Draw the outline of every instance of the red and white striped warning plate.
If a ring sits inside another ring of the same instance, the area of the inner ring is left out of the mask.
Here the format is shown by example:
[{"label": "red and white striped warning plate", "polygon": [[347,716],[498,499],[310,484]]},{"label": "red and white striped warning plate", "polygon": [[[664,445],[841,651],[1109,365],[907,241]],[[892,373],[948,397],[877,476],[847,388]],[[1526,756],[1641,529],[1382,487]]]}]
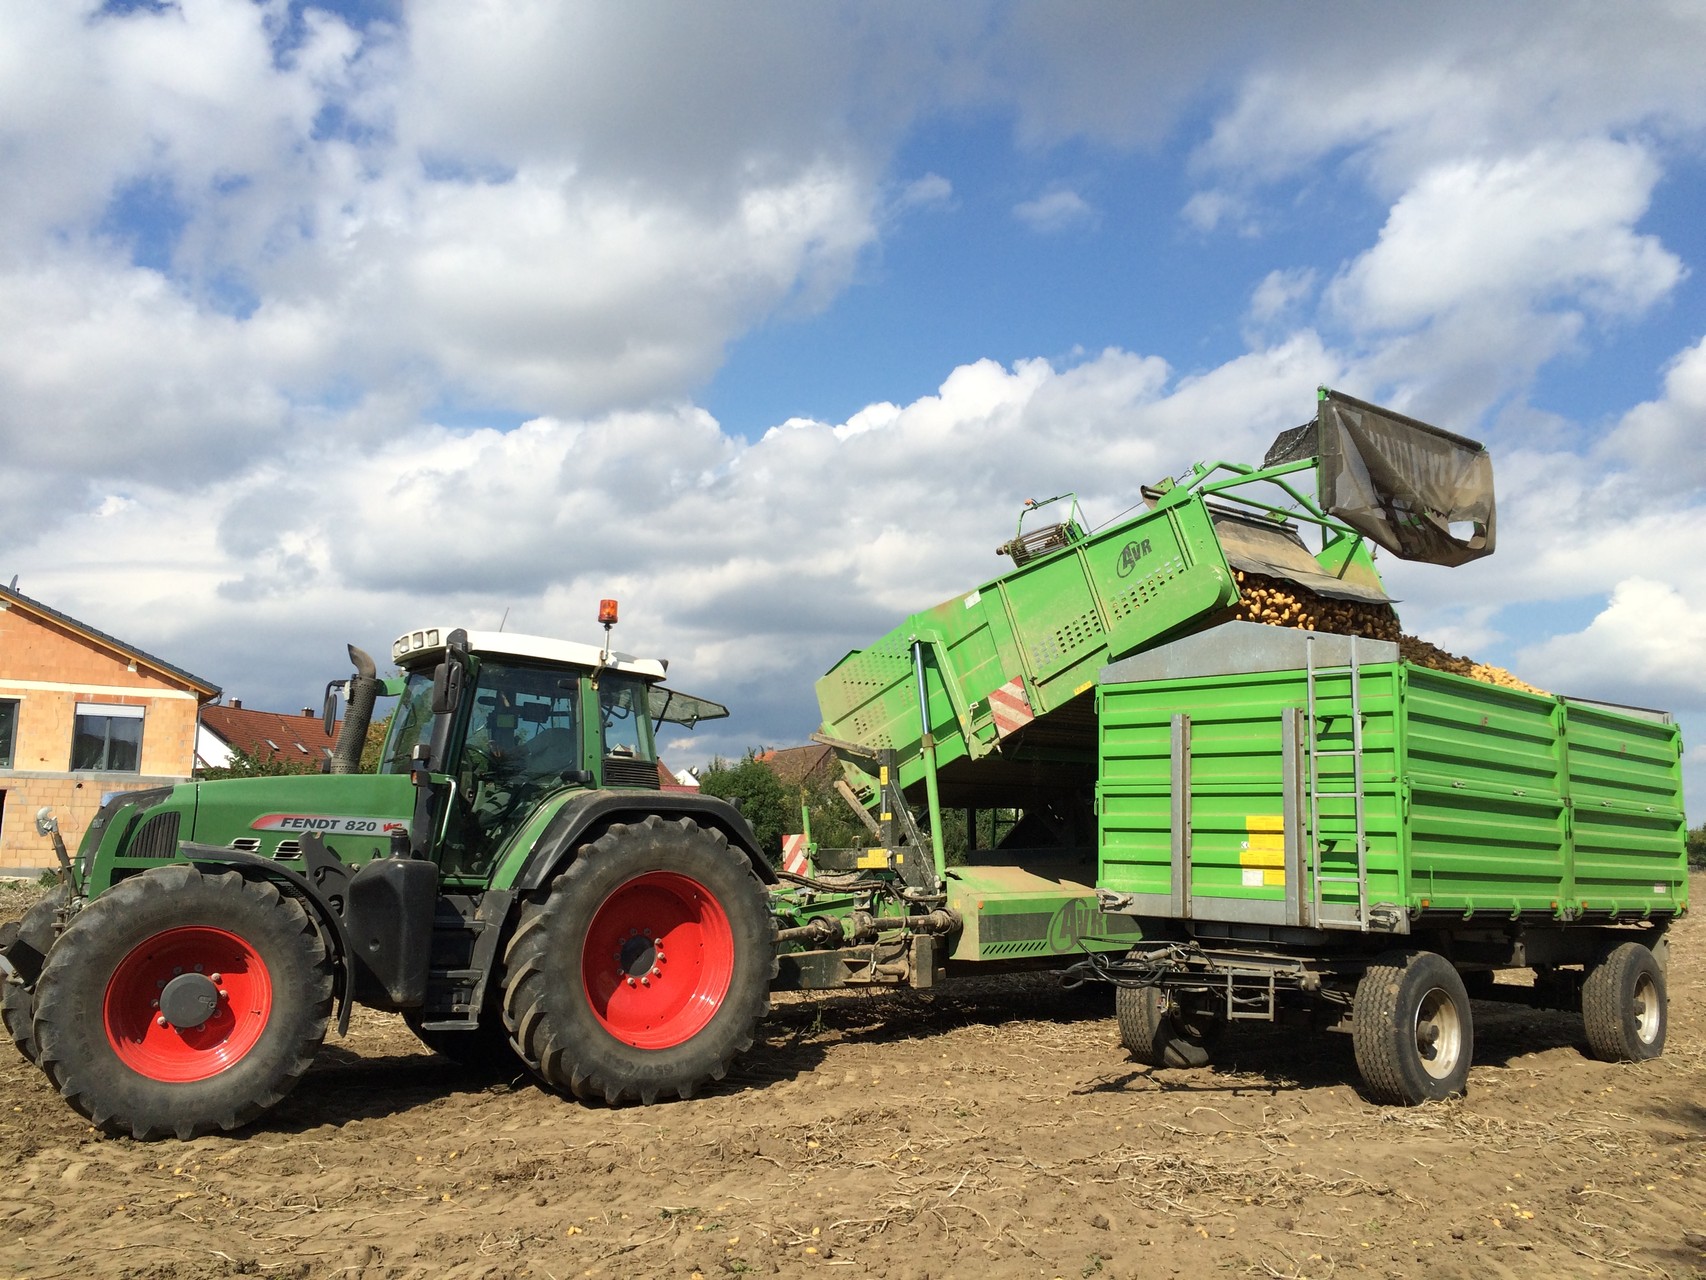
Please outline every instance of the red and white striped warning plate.
[{"label": "red and white striped warning plate", "polygon": [[783,836],[783,869],[792,874],[799,875],[809,875],[809,866],[806,837],[801,833]]},{"label": "red and white striped warning plate", "polygon": [[1035,714],[1027,698],[1022,678],[1016,676],[988,696],[999,739],[1004,738],[1022,728],[1034,719]]}]

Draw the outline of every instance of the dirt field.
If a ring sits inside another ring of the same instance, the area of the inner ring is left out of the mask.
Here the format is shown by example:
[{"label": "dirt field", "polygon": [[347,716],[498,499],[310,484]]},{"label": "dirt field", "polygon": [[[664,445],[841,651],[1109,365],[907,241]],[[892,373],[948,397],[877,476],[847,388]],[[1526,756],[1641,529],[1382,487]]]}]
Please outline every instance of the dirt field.
[{"label": "dirt field", "polygon": [[[1656,1063],[1614,1067],[1586,1058],[1579,1018],[1478,1002],[1476,1062],[1465,1101],[1406,1110],[1373,1107],[1359,1096],[1349,1036],[1239,1029],[1212,1069],[1156,1072],[1130,1064],[1119,1045],[1107,991],[1062,992],[1037,978],[981,981],[935,995],[860,993],[784,1003],[734,1077],[701,1099],[646,1108],[582,1108],[518,1081],[476,1078],[419,1048],[397,1018],[361,1012],[285,1106],[241,1136],[148,1144],[101,1138],[53,1096],[44,1076],[6,1048],[0,1062],[0,1277],[309,1277],[722,1277],[741,1274],[906,1277],[1336,1276],[1706,1276],[1706,920],[1679,925],[1671,953],[1669,1049]],[[23,901],[15,890],[0,897],[7,918]]]}]

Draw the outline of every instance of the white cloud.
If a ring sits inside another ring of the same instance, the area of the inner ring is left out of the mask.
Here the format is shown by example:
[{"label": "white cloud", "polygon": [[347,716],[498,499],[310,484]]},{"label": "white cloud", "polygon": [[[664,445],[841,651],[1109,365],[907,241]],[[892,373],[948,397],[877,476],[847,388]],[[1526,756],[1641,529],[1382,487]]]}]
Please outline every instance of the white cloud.
[{"label": "white cloud", "polygon": [[1359,7],[1353,24],[1334,3],[1287,9],[1283,28],[1264,37],[1269,52],[1237,86],[1232,107],[1220,114],[1198,160],[1204,170],[1264,180],[1288,177],[1326,158],[1348,157],[1384,191],[1395,195],[1412,185],[1419,174],[1467,156],[1519,155],[1558,139],[1650,133],[1667,137],[1706,125],[1706,84],[1698,74],[1701,47],[1706,43],[1706,10],[1659,0],[1615,6],[1513,4],[1490,6],[1471,0],[1454,0],[1422,9],[1408,6]]},{"label": "white cloud", "polygon": [[931,172],[904,184],[891,203],[891,212],[902,213],[917,209],[942,210],[951,207],[953,200],[953,187],[951,182],[941,175]]},{"label": "white cloud", "polygon": [[1200,233],[1206,234],[1214,232],[1224,225],[1230,226],[1241,236],[1254,237],[1260,234],[1260,226],[1255,217],[1249,200],[1239,195],[1223,190],[1205,190],[1194,193],[1181,208],[1180,215],[1189,226]]},{"label": "white cloud", "polygon": [[1700,692],[1699,673],[1706,668],[1706,608],[1668,583],[1634,575],[1618,582],[1604,608],[1582,632],[1554,636],[1521,652],[1523,666],[1548,687],[1636,705],[1660,706],[1673,710],[1706,711],[1706,696]]},{"label": "white cloud", "polygon": [[1663,397],[1633,407],[1602,444],[1597,455],[1610,465],[1633,463],[1642,470],[1646,482],[1659,490],[1696,489],[1706,481],[1706,387],[1706,336],[1676,357],[1666,371]]},{"label": "white cloud", "polygon": [[1277,269],[1268,273],[1252,293],[1248,314],[1249,320],[1259,326],[1266,326],[1285,321],[1294,316],[1304,303],[1314,295],[1318,274],[1311,268],[1288,269]]},{"label": "white cloud", "polygon": [[1490,162],[1463,159],[1428,171],[1393,205],[1378,243],[1352,263],[1330,287],[1331,302],[1358,329],[1410,329],[1456,311],[1482,308],[1541,309],[1561,298],[1610,315],[1638,311],[1662,297],[1683,275],[1682,263],[1652,236],[1633,232],[1661,172],[1651,156],[1635,145],[1592,140]]},{"label": "white cloud", "polygon": [[1013,208],[1014,217],[1035,231],[1041,233],[1059,232],[1074,227],[1094,224],[1099,218],[1097,211],[1076,192],[1066,189],[1053,189],[1031,200],[1020,203]]}]

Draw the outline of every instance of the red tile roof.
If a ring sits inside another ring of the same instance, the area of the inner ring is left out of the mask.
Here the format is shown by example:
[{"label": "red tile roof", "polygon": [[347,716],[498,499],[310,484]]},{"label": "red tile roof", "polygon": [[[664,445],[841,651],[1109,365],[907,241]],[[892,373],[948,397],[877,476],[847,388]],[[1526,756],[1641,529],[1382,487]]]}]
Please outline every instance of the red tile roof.
[{"label": "red tile roof", "polygon": [[208,705],[202,709],[201,722],[206,728],[232,748],[260,760],[276,759],[289,763],[318,765],[330,756],[341,722],[335,724],[332,736],[324,734],[320,715],[312,712],[291,714],[256,710],[234,703],[230,705]]}]

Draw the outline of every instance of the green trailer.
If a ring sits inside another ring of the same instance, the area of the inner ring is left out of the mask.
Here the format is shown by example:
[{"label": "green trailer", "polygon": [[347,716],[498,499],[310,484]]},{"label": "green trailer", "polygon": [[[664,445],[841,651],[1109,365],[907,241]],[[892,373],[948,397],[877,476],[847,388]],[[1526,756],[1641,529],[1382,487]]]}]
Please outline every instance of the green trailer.
[{"label": "green trailer", "polygon": [[[1347,1021],[1369,1091],[1384,1099],[1409,1103],[1461,1091],[1473,1051],[1471,993],[1583,1009],[1590,1048],[1607,1059],[1651,1058],[1663,1049],[1665,930],[1688,906],[1678,728],[1666,714],[1504,688],[1402,662],[1396,644],[1234,622],[1107,666],[1098,683],[1098,898],[1104,911],[1128,916],[1144,936],[1121,961],[1089,966],[1118,983],[1122,1031],[1138,1056],[1164,1065],[1205,1061],[1216,1035],[1236,1019]],[[1497,983],[1501,969],[1535,969],[1534,986]]]}]

